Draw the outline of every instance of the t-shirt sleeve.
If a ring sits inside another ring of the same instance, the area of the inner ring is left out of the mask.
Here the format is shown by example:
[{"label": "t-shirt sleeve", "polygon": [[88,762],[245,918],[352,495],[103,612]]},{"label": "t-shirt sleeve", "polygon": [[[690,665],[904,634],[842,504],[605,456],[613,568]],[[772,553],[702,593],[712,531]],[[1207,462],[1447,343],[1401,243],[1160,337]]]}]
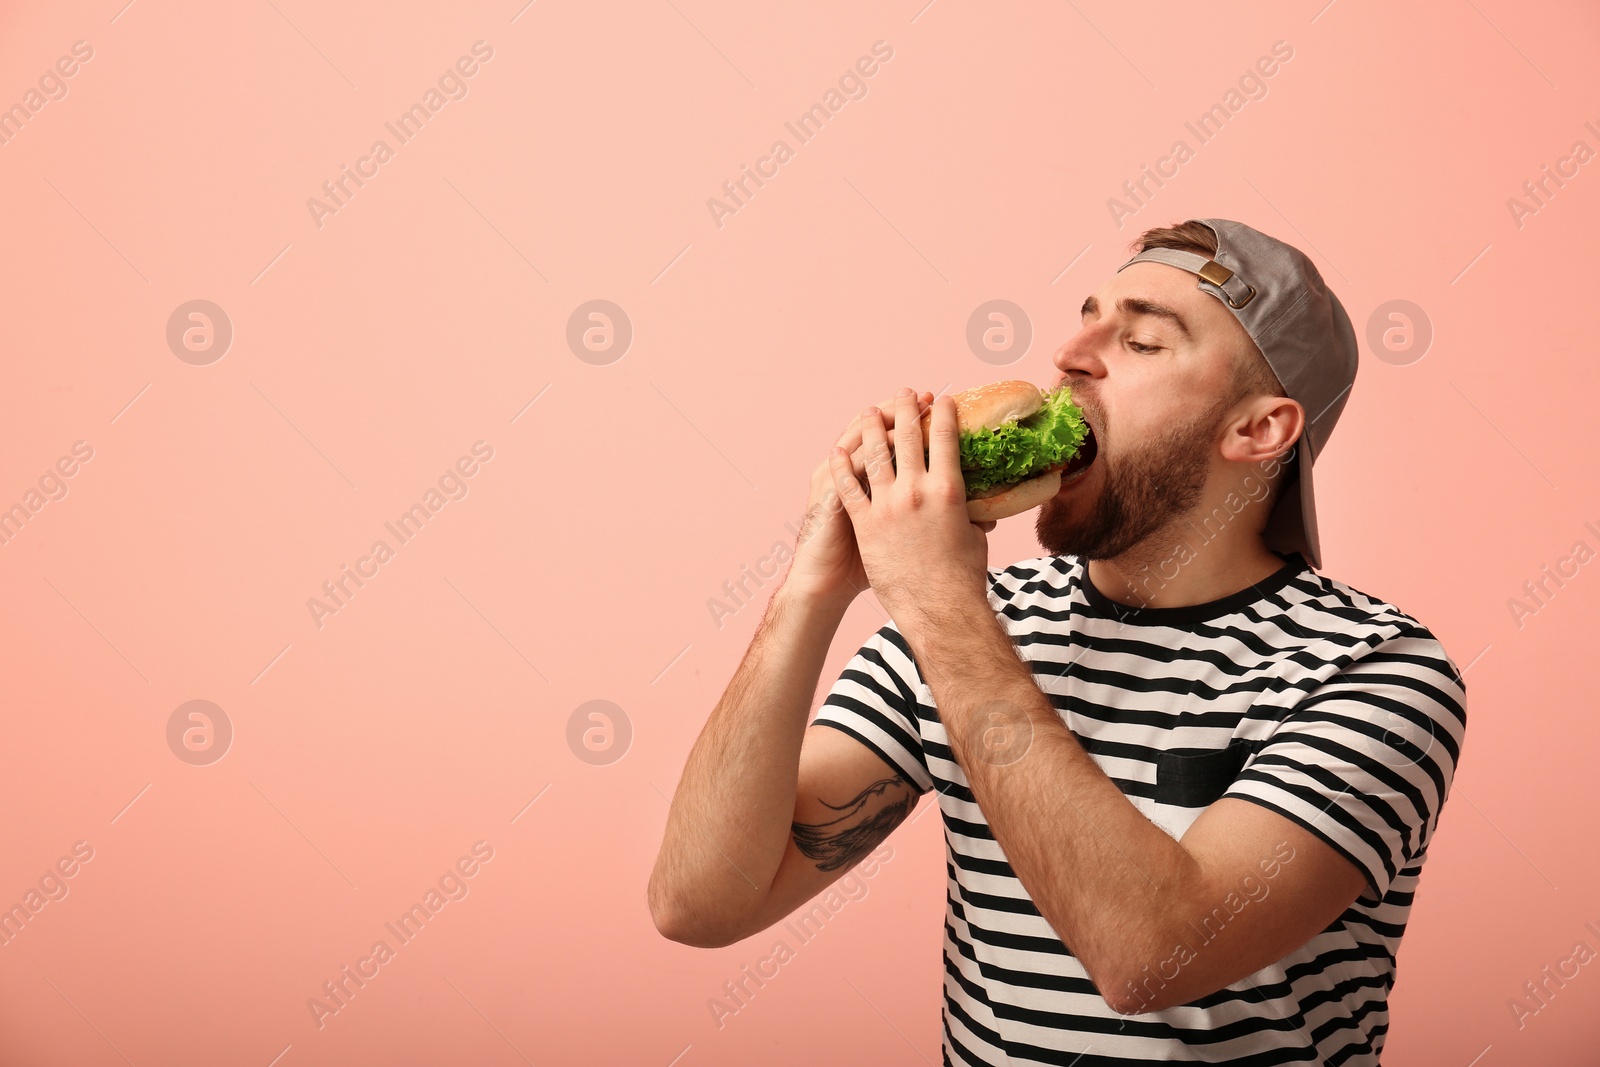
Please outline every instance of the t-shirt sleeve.
[{"label": "t-shirt sleeve", "polygon": [[812,723],[841,730],[876,753],[916,789],[918,796],[934,788],[921,743],[918,714],[921,679],[910,650],[892,621],[866,640],[830,690]]},{"label": "t-shirt sleeve", "polygon": [[1383,641],[1313,690],[1282,720],[1223,795],[1244,799],[1280,813],[1325,840],[1365,873],[1375,900],[1381,900],[1399,872],[1420,860],[1432,835],[1459,760],[1466,724],[1465,684],[1438,640],[1419,626]]}]

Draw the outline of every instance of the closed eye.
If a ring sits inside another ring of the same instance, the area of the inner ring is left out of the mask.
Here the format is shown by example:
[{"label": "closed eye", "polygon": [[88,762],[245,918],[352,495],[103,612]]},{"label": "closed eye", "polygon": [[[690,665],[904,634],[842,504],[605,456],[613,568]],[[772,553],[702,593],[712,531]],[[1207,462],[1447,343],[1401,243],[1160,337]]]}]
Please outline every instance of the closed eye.
[{"label": "closed eye", "polygon": [[1147,345],[1129,340],[1126,344],[1140,354],[1148,354],[1160,350],[1161,346],[1153,345]]}]

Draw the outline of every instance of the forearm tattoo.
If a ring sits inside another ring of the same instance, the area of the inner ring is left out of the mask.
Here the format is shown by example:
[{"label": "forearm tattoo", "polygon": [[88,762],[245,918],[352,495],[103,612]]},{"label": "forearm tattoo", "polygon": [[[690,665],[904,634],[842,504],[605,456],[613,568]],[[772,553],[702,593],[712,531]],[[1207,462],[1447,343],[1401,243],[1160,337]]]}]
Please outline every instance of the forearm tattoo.
[{"label": "forearm tattoo", "polygon": [[[903,779],[890,777],[875,782],[846,804],[837,806],[820,801],[826,808],[844,813],[832,820],[816,824],[792,823],[792,835],[797,847],[806,856],[816,862],[819,870],[828,871],[852,866],[880,843],[906,818],[915,802],[916,794]],[[866,820],[854,825],[849,825],[873,799],[884,796],[893,798]]]}]

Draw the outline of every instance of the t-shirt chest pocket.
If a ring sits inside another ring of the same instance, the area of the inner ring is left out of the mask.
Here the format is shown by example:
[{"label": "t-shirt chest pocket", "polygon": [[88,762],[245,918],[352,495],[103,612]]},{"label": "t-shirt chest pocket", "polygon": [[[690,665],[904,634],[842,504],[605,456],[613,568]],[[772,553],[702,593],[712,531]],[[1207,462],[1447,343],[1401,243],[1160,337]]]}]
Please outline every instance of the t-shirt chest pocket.
[{"label": "t-shirt chest pocket", "polygon": [[1235,780],[1248,760],[1265,742],[1261,739],[1247,739],[1235,738],[1226,749],[1201,752],[1172,751],[1161,753],[1157,759],[1154,801],[1159,804],[1181,807],[1205,807],[1220,798]]}]

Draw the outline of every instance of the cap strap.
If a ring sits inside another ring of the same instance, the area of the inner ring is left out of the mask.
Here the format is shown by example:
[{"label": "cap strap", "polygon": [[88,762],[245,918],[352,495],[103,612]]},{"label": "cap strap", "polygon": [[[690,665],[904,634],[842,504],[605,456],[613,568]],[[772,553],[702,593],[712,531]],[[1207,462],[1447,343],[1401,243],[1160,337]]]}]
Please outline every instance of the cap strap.
[{"label": "cap strap", "polygon": [[1208,284],[1218,290],[1222,298],[1234,309],[1244,308],[1256,294],[1256,290],[1228,268],[1207,257],[1184,250],[1158,247],[1144,250],[1131,258],[1120,267],[1119,271],[1134,263],[1148,261],[1163,263],[1198,275],[1204,289]]}]

